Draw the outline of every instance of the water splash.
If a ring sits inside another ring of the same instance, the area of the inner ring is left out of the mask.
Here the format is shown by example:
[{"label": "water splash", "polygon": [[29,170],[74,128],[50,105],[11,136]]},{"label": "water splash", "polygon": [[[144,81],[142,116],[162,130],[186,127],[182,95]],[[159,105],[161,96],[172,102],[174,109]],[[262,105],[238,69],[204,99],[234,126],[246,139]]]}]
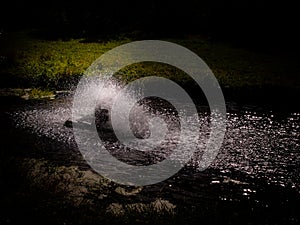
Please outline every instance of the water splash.
[{"label": "water splash", "polygon": [[[241,108],[227,113],[227,131],[223,145],[216,159],[210,167],[220,172],[215,179],[220,183],[224,183],[233,171],[243,173],[250,179],[262,179],[268,183],[284,187],[288,186],[300,192],[299,168],[300,154],[300,113],[294,112],[283,115],[275,112],[258,110],[254,107],[245,109]],[[51,151],[53,155],[58,154],[60,150],[59,146],[69,146],[71,152],[75,145],[72,129],[63,126],[64,122],[71,117],[72,98],[64,98],[30,106],[22,107],[11,113],[11,118],[17,127],[42,138],[46,137],[47,141],[41,148]],[[144,138],[148,136],[149,126],[161,121],[142,120],[138,123],[143,116],[137,120],[136,114],[140,114],[140,109],[151,118],[160,118],[165,121],[169,132],[164,140],[160,143],[159,147],[148,152],[133,151],[121,145],[113,136],[113,132],[99,131],[99,137],[103,139],[111,154],[124,162],[136,165],[144,165],[159,162],[169,155],[170,151],[179,143],[178,134],[180,127],[176,112],[168,107],[163,108],[159,105],[167,105],[165,102],[147,100],[136,105],[131,118],[134,125],[144,129]],[[194,170],[199,170],[202,155],[210,129],[210,112],[199,110],[199,121],[192,121],[200,124],[201,129],[199,132],[201,137],[198,141],[198,149],[192,160],[188,163],[187,168]],[[119,92],[122,86],[116,83],[104,85],[98,103],[110,109],[112,100]],[[66,150],[63,160],[67,160],[71,153]],[[188,143],[192,138],[188,136],[183,141]],[[49,140],[53,141],[54,145],[48,144]],[[96,87],[95,92],[100,91]],[[161,110],[155,110],[156,106]]]}]

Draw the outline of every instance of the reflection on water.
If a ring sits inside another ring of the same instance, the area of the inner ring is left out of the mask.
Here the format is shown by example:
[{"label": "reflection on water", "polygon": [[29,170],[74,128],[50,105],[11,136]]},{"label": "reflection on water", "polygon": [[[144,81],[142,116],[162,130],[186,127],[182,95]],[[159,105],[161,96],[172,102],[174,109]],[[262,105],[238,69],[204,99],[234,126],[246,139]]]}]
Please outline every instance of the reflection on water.
[{"label": "reflection on water", "polygon": [[[253,110],[230,111],[227,115],[227,130],[222,148],[214,162],[210,167],[225,175],[231,171],[238,171],[247,175],[248,178],[258,179],[262,179],[269,183],[272,183],[283,187],[288,185],[300,191],[299,182],[299,172],[298,168],[300,160],[300,113],[290,113],[284,116],[268,111],[255,111],[254,107]],[[24,109],[20,109],[11,113],[11,118],[14,120],[17,127],[25,129],[34,134],[47,139],[46,147],[53,155],[58,154],[66,154],[64,159],[66,162],[70,153],[67,151],[63,153],[59,152],[58,146],[49,146],[49,140],[53,140],[56,145],[74,147],[75,145],[72,130],[62,125],[65,121],[71,117],[70,100],[61,99],[50,103],[37,105]],[[209,114],[205,111],[199,113],[202,136],[206,136],[209,131]],[[197,171],[198,165],[201,158],[201,154],[197,156],[189,163],[187,167]],[[125,153],[117,149],[118,144],[114,143],[108,143],[110,147],[120,154]],[[218,182],[224,182],[223,176],[219,178],[223,180],[214,179],[211,184],[218,184]],[[199,142],[199,149],[204,148],[201,145],[206,143]],[[252,191],[245,191],[246,195]]]},{"label": "reflection on water", "polygon": [[[154,185],[144,187],[145,195],[154,196],[163,196],[173,202],[191,207],[198,205],[202,207],[210,201],[231,203],[240,202],[259,214],[261,208],[268,210],[272,208],[274,214],[283,209],[287,218],[297,223],[296,210],[299,203],[300,189],[300,112],[281,113],[254,107],[237,107],[233,104],[227,103],[228,110],[227,117],[227,130],[223,144],[216,158],[209,168],[204,171],[199,171],[199,164],[201,160],[201,152],[205,146],[205,141],[209,132],[209,114],[205,107],[199,107],[199,121],[201,125],[199,145],[199,151],[188,164],[180,172],[164,182]],[[73,134],[71,129],[63,125],[65,121],[71,117],[71,98],[63,98],[43,104],[36,104],[15,109],[8,114],[18,130],[23,130],[30,136],[34,136],[34,145],[38,146],[38,150],[28,154],[38,155],[52,160],[56,163],[63,165],[77,165],[83,168],[89,168],[82,158],[76,146]],[[151,154],[141,154],[137,151],[131,152],[125,149],[114,139],[112,131],[99,131],[99,137],[105,140],[110,152],[119,159],[128,162],[132,160],[139,161],[139,157],[151,158]],[[175,131],[179,121],[170,119],[168,128],[172,128],[172,120]],[[172,142],[165,142],[162,149],[172,149]],[[167,117],[176,116],[173,112],[164,112]],[[157,151],[153,153],[152,157],[161,159]]]}]

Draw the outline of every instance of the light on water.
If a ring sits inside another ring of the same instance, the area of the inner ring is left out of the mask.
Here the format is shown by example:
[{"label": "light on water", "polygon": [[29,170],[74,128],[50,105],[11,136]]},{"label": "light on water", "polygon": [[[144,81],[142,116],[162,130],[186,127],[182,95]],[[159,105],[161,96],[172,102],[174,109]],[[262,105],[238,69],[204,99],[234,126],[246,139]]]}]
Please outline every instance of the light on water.
[{"label": "light on water", "polygon": [[[240,193],[240,198],[255,199],[260,189],[255,183],[265,182],[267,184],[285,188],[290,187],[300,194],[300,184],[298,166],[300,158],[300,113],[294,112],[282,115],[272,111],[253,108],[245,110],[242,107],[237,110],[230,110],[227,114],[227,130],[223,144],[216,158],[208,169],[211,181],[206,184],[213,187],[217,186],[232,185],[237,188],[236,194]],[[139,151],[139,143],[135,143],[135,150],[123,146],[116,138],[112,129],[98,130],[99,137],[103,140],[111,155],[124,162],[133,165],[150,165],[164,160],[180,142],[186,142],[187,147],[194,138],[189,136],[195,134],[191,133],[184,138],[179,140],[180,124],[177,111],[168,108],[168,103],[155,100],[151,101],[141,101],[135,105],[130,118],[133,132],[140,140],[150,138],[151,126],[158,126],[162,124],[162,132],[166,134],[159,144],[153,150],[150,145],[147,151]],[[51,155],[56,161],[60,161],[64,164],[74,163],[84,167],[84,160],[74,157],[74,154],[78,155],[72,129],[64,126],[65,121],[71,118],[72,98],[68,97],[54,100],[32,106],[21,107],[11,113],[11,118],[18,128],[36,136],[40,137],[39,146],[47,156]],[[202,189],[201,183],[203,179],[201,173],[201,165],[202,155],[210,132],[210,114],[205,107],[199,106],[198,120],[192,122],[200,124],[200,129],[198,133],[200,137],[197,142],[197,152],[184,168],[184,173],[171,179],[170,188],[176,188],[177,182],[180,186],[181,179],[187,181],[191,180],[191,184],[184,188],[178,195],[183,197],[189,193],[195,193]],[[99,94],[98,102],[104,107],[110,109],[114,98],[119,93],[121,85],[114,83],[104,85],[101,94],[98,89],[94,89],[95,93]],[[219,198],[225,201],[237,201],[237,197],[227,193],[219,193]],[[133,97],[127,101],[136,101]],[[192,179],[201,179],[195,183]],[[229,108],[232,103],[227,103]],[[238,176],[232,174],[243,174]]]}]

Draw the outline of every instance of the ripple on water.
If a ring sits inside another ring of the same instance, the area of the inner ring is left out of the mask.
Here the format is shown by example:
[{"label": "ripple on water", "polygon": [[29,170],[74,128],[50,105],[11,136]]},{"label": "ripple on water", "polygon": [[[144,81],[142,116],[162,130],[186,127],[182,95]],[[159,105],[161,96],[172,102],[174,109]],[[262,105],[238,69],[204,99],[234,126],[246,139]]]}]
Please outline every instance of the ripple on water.
[{"label": "ripple on water", "polygon": [[[227,129],[222,147],[213,163],[209,168],[210,176],[208,183],[212,187],[216,186],[231,185],[238,186],[238,191],[242,197],[249,198],[257,194],[256,186],[251,185],[251,182],[263,181],[268,184],[283,187],[290,187],[300,192],[300,140],[300,113],[294,112],[282,115],[275,112],[248,107],[247,109],[237,108],[227,113]],[[61,160],[67,161],[74,153],[76,146],[72,130],[62,124],[71,117],[72,98],[65,98],[36,105],[22,107],[10,113],[16,127],[36,136],[40,137],[42,148],[54,157],[62,156]],[[127,148],[122,147],[112,136],[111,132],[103,133],[103,139],[110,151],[114,156],[127,162],[136,161],[141,164],[145,163],[141,158],[151,159],[154,163],[167,157],[166,151],[172,150],[178,143],[178,133],[179,125],[176,112],[163,109],[160,116],[166,119],[169,124],[168,128],[172,131],[171,138],[161,144],[160,149],[147,155],[131,151]],[[199,169],[201,162],[201,158],[210,130],[210,120],[209,113],[203,107],[199,107],[199,121],[194,121],[200,124],[198,151],[185,168],[192,175],[190,188],[192,195],[204,183],[195,184],[194,180],[199,175],[199,180],[204,180]],[[221,200],[232,200],[236,198],[228,194],[220,196]],[[176,179],[177,186],[183,178],[187,184],[189,179],[182,173],[180,179]],[[191,132],[191,135],[182,140],[188,144],[195,134]],[[244,177],[232,177],[233,173],[243,174]]]}]

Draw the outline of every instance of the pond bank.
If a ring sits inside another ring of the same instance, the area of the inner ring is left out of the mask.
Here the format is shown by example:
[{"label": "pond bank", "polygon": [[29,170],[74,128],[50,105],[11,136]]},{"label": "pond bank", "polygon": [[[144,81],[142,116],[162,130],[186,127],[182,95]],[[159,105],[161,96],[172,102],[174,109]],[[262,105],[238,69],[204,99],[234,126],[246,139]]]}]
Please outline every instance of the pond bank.
[{"label": "pond bank", "polygon": [[[127,38],[121,40],[117,40],[86,42],[82,39],[72,39],[67,41],[57,40],[44,40],[35,38],[28,32],[23,32],[3,34],[0,38],[0,83],[2,88],[29,88],[52,89],[57,90],[64,89],[68,89],[76,84],[85,71],[91,64],[95,60],[110,49],[135,40]],[[164,39],[167,41],[173,42],[183,46],[194,52],[203,59],[212,70],[222,87],[234,89],[273,87],[278,87],[291,88],[295,89],[300,87],[300,82],[298,62],[298,58],[286,55],[279,54],[277,55],[250,51],[219,42],[213,41],[206,37],[200,36],[188,36],[181,39]],[[164,76],[177,82],[181,85],[189,85],[190,79],[181,71],[169,66],[156,63],[139,63],[125,68],[116,74],[117,78],[125,82],[129,82],[140,77],[148,75]]]}]

